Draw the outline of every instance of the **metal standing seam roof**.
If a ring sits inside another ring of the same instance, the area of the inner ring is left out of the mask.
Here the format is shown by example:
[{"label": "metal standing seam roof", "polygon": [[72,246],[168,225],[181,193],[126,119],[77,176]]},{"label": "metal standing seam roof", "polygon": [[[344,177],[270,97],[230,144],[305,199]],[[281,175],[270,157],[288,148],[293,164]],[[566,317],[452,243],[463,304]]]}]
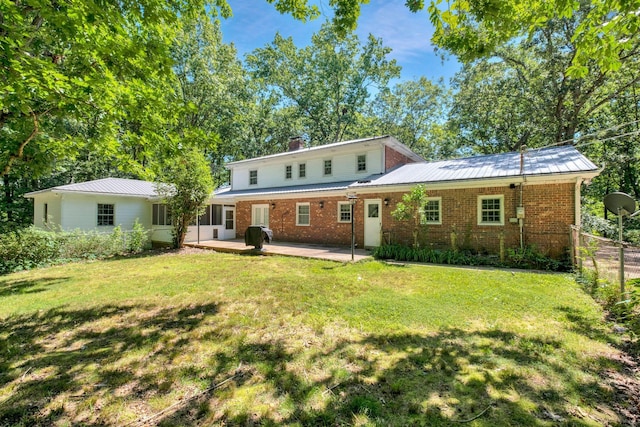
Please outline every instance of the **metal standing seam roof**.
[{"label": "metal standing seam roof", "polygon": [[156,184],[152,182],[131,179],[117,178],[106,178],[96,180],[59,186],[25,194],[25,197],[29,197],[46,192],[87,193],[91,193],[109,195],[136,196],[149,197],[157,197],[158,195],[155,188]]},{"label": "metal standing seam roof", "polygon": [[550,148],[526,151],[524,155],[524,169],[522,174],[520,167],[520,153],[516,152],[423,163],[412,163],[404,165],[368,183],[356,183],[351,187],[365,187],[402,184],[425,183],[482,179],[489,179],[522,176],[532,176],[587,172],[596,172],[599,168],[572,146],[563,146]]},{"label": "metal standing seam roof", "polygon": [[354,181],[343,181],[343,182],[312,184],[307,185],[291,186],[264,188],[260,188],[243,190],[231,190],[227,188],[215,191],[215,197],[219,197],[223,198],[228,197],[250,197],[272,195],[281,195],[293,193],[318,192],[331,191],[342,191],[348,189],[348,187],[354,183]]}]

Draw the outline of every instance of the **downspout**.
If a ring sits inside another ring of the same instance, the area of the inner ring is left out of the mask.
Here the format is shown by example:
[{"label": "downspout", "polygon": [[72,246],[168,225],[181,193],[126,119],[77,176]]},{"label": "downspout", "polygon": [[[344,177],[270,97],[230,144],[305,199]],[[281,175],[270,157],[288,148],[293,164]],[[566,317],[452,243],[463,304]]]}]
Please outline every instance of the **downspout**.
[{"label": "downspout", "polygon": [[583,177],[579,177],[576,181],[574,193],[574,225],[579,228],[581,225],[581,186],[584,181]]},{"label": "downspout", "polygon": [[522,145],[520,152],[520,173],[522,180],[520,184],[520,196],[519,205],[517,209],[516,215],[518,219],[519,226],[520,248],[522,252],[524,249],[524,217],[523,194],[523,188],[525,181],[524,155],[526,149],[526,145]]}]

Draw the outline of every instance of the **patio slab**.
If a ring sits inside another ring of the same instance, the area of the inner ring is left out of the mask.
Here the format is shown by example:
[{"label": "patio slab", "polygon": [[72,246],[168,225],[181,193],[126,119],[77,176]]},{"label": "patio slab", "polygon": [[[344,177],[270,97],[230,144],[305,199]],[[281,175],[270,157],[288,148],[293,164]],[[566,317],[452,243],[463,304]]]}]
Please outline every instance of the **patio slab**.
[{"label": "patio slab", "polygon": [[[347,247],[325,246],[320,245],[284,242],[274,242],[267,244],[265,243],[262,251],[258,252],[251,246],[246,246],[244,240],[237,239],[233,240],[209,240],[205,241],[185,243],[185,246],[198,248],[215,250],[220,252],[239,253],[258,253],[264,255],[277,255],[319,259],[343,262],[351,262],[351,249]],[[354,255],[354,261],[360,261],[372,258],[369,251],[364,249],[356,249]]]}]

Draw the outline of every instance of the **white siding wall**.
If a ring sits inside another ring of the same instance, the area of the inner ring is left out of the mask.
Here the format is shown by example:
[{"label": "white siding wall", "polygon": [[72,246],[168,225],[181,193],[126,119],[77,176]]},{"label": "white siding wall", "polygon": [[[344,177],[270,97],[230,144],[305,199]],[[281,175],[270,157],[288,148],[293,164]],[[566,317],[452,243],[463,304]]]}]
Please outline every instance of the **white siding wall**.
[{"label": "white siding wall", "polygon": [[99,231],[110,232],[115,228],[111,226],[97,226],[97,208],[98,204],[114,204],[114,225],[120,225],[123,231],[132,229],[136,219],[146,229],[151,229],[152,204],[144,198],[132,197],[91,195],[83,194],[70,194],[66,193],[61,195],[62,205],[61,214],[62,220],[61,225],[64,230],[70,230],[77,229],[88,230],[95,229]]},{"label": "white siding wall", "polygon": [[[301,155],[283,156],[278,158],[277,161],[271,160],[267,163],[250,163],[235,166],[232,171],[233,175],[232,180],[234,190],[241,190],[255,188],[266,188],[288,186],[293,186],[364,179],[370,175],[382,173],[384,168],[383,161],[384,146],[377,146],[373,147],[361,147],[361,150],[353,150],[350,146],[351,152],[341,152],[337,150],[318,153],[313,157],[307,158]],[[365,153],[367,162],[367,172],[357,172],[356,157]],[[258,170],[258,185],[249,185],[249,170]],[[332,175],[324,176],[324,160],[332,160]],[[306,163],[306,178],[298,178],[298,167],[299,163]],[[292,179],[285,179],[285,165],[292,165]]]},{"label": "white siding wall", "polygon": [[[54,228],[61,224],[61,202],[60,197],[50,193],[43,193],[34,196],[34,225],[39,228]],[[45,225],[45,204],[47,204],[47,208],[49,224]]]}]

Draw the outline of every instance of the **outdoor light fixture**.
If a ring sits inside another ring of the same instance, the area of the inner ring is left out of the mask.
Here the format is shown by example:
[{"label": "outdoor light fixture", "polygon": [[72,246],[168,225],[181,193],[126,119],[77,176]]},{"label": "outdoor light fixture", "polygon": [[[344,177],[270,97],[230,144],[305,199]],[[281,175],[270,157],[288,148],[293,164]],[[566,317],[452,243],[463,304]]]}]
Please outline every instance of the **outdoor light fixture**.
[{"label": "outdoor light fixture", "polygon": [[389,199],[387,198],[386,197],[383,201],[385,206],[388,206],[389,204]]},{"label": "outdoor light fixture", "polygon": [[322,209],[324,206],[324,201],[320,201],[319,204],[320,209]]},{"label": "outdoor light fixture", "polygon": [[274,203],[276,202],[272,202],[271,205],[272,209],[275,209],[276,204]]}]

